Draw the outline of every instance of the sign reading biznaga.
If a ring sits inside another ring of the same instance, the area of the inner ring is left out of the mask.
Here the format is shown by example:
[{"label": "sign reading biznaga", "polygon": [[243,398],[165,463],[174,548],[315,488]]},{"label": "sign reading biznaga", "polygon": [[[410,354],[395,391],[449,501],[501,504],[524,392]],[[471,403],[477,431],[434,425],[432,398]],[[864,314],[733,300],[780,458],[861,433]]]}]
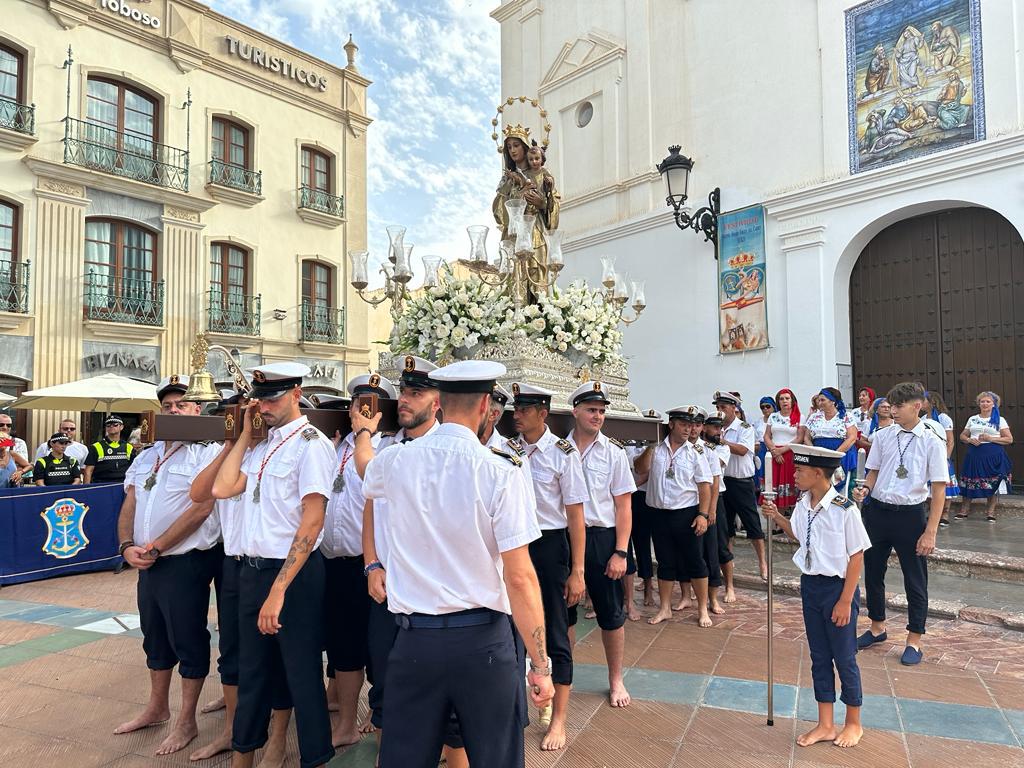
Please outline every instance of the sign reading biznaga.
[{"label": "sign reading biznaga", "polygon": [[229,53],[270,71],[279,73],[283,76],[297,81],[321,92],[326,92],[328,85],[327,78],[315,72],[296,65],[292,62],[270,53],[251,44],[226,34],[225,39],[228,45]]}]

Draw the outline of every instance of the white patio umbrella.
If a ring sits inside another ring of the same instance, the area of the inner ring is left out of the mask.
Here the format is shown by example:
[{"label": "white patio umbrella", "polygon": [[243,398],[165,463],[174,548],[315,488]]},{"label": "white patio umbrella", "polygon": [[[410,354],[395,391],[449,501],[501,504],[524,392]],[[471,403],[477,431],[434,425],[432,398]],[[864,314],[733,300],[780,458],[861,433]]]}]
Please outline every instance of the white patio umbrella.
[{"label": "white patio umbrella", "polygon": [[6,407],[6,404],[16,399],[12,396],[5,393],[0,392],[0,407]]},{"label": "white patio umbrella", "polygon": [[49,410],[138,413],[160,409],[155,385],[114,374],[105,374],[98,376],[25,392],[8,406],[19,409]]}]

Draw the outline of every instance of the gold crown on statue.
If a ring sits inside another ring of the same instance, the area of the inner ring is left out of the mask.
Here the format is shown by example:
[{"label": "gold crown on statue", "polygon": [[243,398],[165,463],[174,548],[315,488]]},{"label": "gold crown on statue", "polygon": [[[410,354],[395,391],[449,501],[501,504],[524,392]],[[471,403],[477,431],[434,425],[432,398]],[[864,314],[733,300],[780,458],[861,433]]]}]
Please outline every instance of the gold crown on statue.
[{"label": "gold crown on statue", "polygon": [[502,133],[505,139],[512,138],[517,138],[523,141],[528,147],[530,143],[529,139],[530,129],[517,123],[516,125],[510,125],[503,128]]}]

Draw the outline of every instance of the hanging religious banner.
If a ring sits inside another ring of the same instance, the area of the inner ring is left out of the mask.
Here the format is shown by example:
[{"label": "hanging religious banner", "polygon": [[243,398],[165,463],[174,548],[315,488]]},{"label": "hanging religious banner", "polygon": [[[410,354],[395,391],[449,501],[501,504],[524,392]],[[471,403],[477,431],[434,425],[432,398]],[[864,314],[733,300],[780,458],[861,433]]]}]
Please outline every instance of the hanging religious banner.
[{"label": "hanging religious banner", "polygon": [[720,329],[720,351],[723,354],[768,348],[765,283],[766,271],[765,242],[765,216],[763,206],[758,205],[719,215],[719,233],[718,255],[719,275]]}]

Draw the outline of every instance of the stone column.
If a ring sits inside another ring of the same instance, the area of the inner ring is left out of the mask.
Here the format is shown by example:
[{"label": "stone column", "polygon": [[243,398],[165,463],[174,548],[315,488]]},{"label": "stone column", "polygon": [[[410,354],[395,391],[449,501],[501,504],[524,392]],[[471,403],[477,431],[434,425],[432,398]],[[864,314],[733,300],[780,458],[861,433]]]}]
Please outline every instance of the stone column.
[{"label": "stone column", "polygon": [[833,302],[833,274],[826,258],[825,224],[801,224],[780,234],[786,270],[786,316],[788,368],[787,386],[800,393],[816,392],[825,385],[835,386],[836,372]]},{"label": "stone column", "polygon": [[[33,389],[62,384],[81,378],[83,322],[85,215],[89,201],[82,186],[62,181],[40,178],[35,189],[38,202],[36,213],[37,231],[32,280],[34,293],[32,308],[35,319]],[[78,413],[63,411],[30,411],[28,431],[37,444],[56,431],[62,418],[78,418]]]},{"label": "stone column", "polygon": [[164,224],[164,239],[162,273],[165,283],[164,311],[166,332],[161,357],[161,376],[192,373],[189,353],[191,345],[196,336],[206,325],[205,317],[208,285],[208,254],[204,252],[201,234],[203,227],[199,214],[166,206],[162,220]]}]

